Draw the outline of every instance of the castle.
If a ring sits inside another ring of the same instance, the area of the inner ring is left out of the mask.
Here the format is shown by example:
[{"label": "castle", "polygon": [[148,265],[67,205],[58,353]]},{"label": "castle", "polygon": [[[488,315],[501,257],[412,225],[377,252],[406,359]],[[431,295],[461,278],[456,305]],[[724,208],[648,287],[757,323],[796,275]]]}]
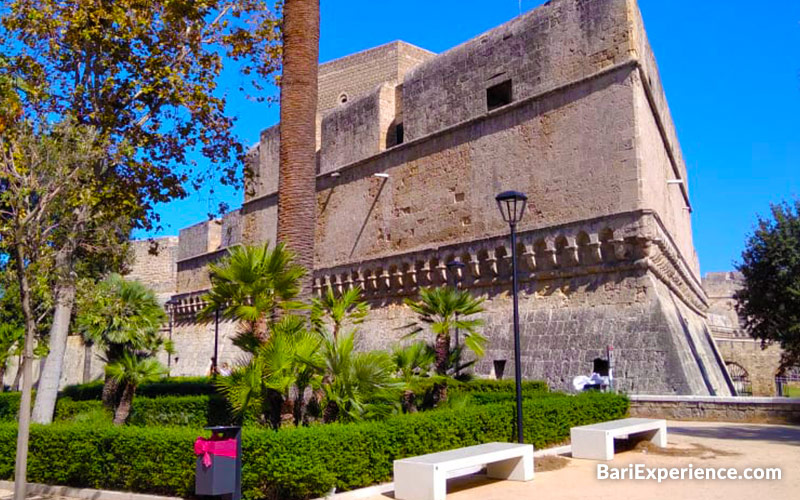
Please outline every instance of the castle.
[{"label": "castle", "polygon": [[[454,283],[486,298],[483,331],[488,339],[486,354],[474,367],[483,376],[513,376],[509,232],[495,205],[494,195],[509,188],[528,194],[529,207],[518,227],[523,377],[547,380],[554,389],[568,389],[573,376],[590,373],[593,360],[614,346],[616,388],[631,393],[730,395],[734,388],[707,322],[708,298],[702,286],[691,230],[691,209],[685,165],[655,61],[635,0],[554,0],[439,55],[399,41],[322,64],[319,69],[317,213],[314,291],[361,286],[373,309],[359,339],[361,349],[386,348],[401,339],[412,312],[402,303],[421,287]],[[234,245],[276,241],[279,130],[277,125],[265,130],[249,155],[253,177],[247,181],[243,206],[219,220],[202,222],[181,230],[179,236],[159,240],[161,250],[157,257],[146,253],[147,241],[134,246],[136,261],[131,276],[155,286],[170,309],[169,332],[178,353],[167,360],[172,375],[200,375],[208,373],[218,327],[220,362],[233,362],[241,354],[230,343],[236,324],[198,324],[194,318],[209,283],[207,266]],[[466,265],[455,277],[447,265],[456,259]]]}]

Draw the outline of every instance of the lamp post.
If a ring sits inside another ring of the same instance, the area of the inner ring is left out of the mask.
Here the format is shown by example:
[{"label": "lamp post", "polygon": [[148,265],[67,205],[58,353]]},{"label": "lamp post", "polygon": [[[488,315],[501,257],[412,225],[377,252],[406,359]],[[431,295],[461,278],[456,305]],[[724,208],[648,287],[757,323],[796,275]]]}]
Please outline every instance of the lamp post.
[{"label": "lamp post", "polygon": [[[459,260],[454,260],[447,263],[446,266],[450,272],[450,273],[453,278],[453,288],[459,291],[460,287],[461,277],[460,272],[467,266]],[[457,350],[459,347],[459,329],[456,325],[455,332],[455,344]],[[460,373],[460,356],[456,361],[455,371],[457,377]],[[455,315],[456,323],[458,320],[458,312]]]},{"label": "lamp post", "polygon": [[524,193],[513,191],[507,191],[496,195],[496,202],[503,218],[510,226],[512,254],[512,272],[513,306],[514,347],[515,367],[516,399],[516,418],[518,442],[524,444],[523,431],[522,398],[521,383],[521,365],[519,324],[517,262],[516,249],[516,224],[522,219],[527,202],[527,197]]}]

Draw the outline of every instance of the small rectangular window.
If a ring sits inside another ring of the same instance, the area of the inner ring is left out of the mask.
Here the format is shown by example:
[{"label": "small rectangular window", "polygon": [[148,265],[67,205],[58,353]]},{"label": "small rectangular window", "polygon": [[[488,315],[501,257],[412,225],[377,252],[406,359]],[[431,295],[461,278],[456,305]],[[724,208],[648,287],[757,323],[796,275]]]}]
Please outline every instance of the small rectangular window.
[{"label": "small rectangular window", "polygon": [[396,136],[396,140],[395,144],[398,145],[403,143],[404,141],[404,132],[403,123],[401,122],[396,125],[395,132]]},{"label": "small rectangular window", "polygon": [[513,101],[512,96],[512,80],[507,80],[488,88],[486,92],[487,106],[487,110],[491,111],[495,109],[509,104]]}]

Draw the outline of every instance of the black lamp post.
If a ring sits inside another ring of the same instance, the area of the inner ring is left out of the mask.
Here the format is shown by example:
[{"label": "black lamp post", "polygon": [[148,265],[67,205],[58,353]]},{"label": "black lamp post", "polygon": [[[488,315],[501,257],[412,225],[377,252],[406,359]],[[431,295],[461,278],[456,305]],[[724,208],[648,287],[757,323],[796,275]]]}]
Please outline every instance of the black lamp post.
[{"label": "black lamp post", "polygon": [[[460,284],[461,278],[460,273],[466,266],[464,263],[458,260],[454,260],[447,263],[446,266],[450,272],[453,278],[453,286],[456,290],[460,289]],[[456,325],[455,334],[455,344],[457,350],[459,347],[459,329]],[[460,375],[460,358],[456,360],[457,364],[456,369],[456,375]],[[456,322],[458,319],[458,315],[456,312]]]},{"label": "black lamp post", "polygon": [[527,197],[524,193],[513,191],[507,191],[497,195],[496,200],[503,219],[509,224],[511,235],[512,259],[513,314],[515,370],[516,394],[516,418],[518,442],[524,444],[523,431],[522,399],[521,382],[521,364],[518,301],[518,287],[516,245],[516,224],[522,219],[527,202]]}]

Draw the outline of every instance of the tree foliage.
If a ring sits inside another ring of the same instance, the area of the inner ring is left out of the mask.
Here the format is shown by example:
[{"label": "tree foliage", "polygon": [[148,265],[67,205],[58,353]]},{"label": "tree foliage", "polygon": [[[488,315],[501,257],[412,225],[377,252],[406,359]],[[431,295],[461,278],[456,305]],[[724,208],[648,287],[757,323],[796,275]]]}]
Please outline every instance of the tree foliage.
[{"label": "tree foliage", "polygon": [[737,309],[751,335],[765,344],[776,342],[784,349],[783,364],[785,368],[800,364],[800,200],[793,204],[785,203],[771,206],[771,218],[759,218],[756,229],[749,238],[742,256],[742,261],[736,268],[744,275],[744,287],[736,293]]}]

